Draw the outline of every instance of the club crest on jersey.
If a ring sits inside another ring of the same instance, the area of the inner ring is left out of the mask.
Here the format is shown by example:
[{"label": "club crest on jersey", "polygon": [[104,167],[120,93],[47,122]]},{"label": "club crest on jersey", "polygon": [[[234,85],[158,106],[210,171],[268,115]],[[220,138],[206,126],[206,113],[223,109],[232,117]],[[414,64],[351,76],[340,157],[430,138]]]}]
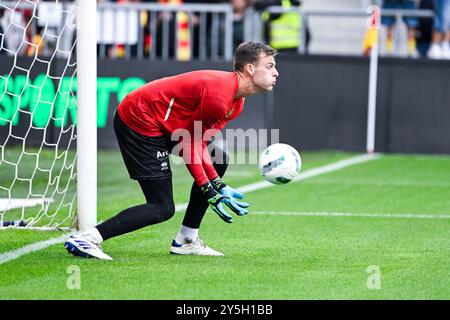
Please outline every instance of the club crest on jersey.
[{"label": "club crest on jersey", "polygon": [[157,159],[158,159],[162,157],[167,157],[168,155],[168,151],[162,151],[164,152],[157,151]]},{"label": "club crest on jersey", "polygon": [[225,117],[225,119],[226,119],[230,118],[234,111],[234,107],[230,110],[229,110]]}]

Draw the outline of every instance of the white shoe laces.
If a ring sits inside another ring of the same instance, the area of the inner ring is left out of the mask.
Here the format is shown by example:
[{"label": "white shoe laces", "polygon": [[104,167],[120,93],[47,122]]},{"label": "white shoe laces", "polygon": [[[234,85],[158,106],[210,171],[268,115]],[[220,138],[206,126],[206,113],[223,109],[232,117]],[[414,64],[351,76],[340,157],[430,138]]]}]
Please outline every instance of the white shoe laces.
[{"label": "white shoe laces", "polygon": [[88,234],[85,235],[83,235],[81,236],[85,238],[85,239],[89,241],[93,244],[98,248],[101,250],[102,250],[101,246],[96,240],[94,237]]},{"label": "white shoe laces", "polygon": [[202,247],[205,248],[207,248],[206,244],[204,243],[202,239],[198,237],[196,242]]}]

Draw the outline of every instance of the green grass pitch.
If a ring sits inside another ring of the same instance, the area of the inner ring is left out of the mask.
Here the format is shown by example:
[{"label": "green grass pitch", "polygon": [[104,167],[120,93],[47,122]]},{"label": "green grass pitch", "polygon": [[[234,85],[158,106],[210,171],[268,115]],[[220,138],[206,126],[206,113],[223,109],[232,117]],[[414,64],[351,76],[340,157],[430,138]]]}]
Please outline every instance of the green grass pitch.
[{"label": "green grass pitch", "polygon": [[[172,220],[112,239],[103,244],[104,251],[113,257],[113,261],[86,260],[68,255],[60,243],[0,265],[0,299],[270,299],[450,299],[450,156],[382,155],[378,159],[282,186],[276,186],[247,193],[245,198],[251,205],[249,215],[235,218],[233,224],[227,225],[209,209],[199,233],[208,245],[224,253],[224,257],[173,256],[169,254],[170,241],[177,234],[184,212],[178,212]],[[100,151],[98,181],[98,219],[103,220],[130,206],[142,203],[144,199],[136,182],[129,180],[119,153],[115,151]],[[0,231],[0,255],[33,243],[60,236],[62,231],[46,232],[8,229]],[[256,165],[234,165],[230,166],[224,180],[235,187],[261,181]],[[322,152],[302,152],[303,172],[356,155],[352,153]],[[183,165],[177,165],[173,168],[175,204],[187,202],[192,181]],[[79,286],[72,290],[70,284],[73,268],[79,271]]]}]

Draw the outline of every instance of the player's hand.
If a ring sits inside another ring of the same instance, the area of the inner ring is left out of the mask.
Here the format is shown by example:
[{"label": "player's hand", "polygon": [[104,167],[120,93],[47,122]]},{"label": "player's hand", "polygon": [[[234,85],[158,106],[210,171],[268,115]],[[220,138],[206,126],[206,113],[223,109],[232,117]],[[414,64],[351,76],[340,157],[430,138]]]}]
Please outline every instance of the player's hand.
[{"label": "player's hand", "polygon": [[239,215],[244,215],[248,213],[249,212],[243,208],[247,208],[250,206],[248,203],[239,201],[235,199],[243,199],[245,195],[241,192],[227,185],[223,182],[221,178],[217,177],[217,178],[211,181],[215,190],[219,192],[221,194],[231,199],[231,201],[235,207],[240,207],[238,208],[242,209],[235,213]]},{"label": "player's hand", "polygon": [[239,215],[244,215],[243,210],[247,211],[246,210],[238,206],[231,198],[227,197],[216,191],[210,182],[209,182],[200,187],[202,192],[207,200],[213,211],[217,213],[221,219],[228,223],[232,223],[233,219],[231,215],[225,210],[223,204],[224,204],[228,207],[234,212]]}]

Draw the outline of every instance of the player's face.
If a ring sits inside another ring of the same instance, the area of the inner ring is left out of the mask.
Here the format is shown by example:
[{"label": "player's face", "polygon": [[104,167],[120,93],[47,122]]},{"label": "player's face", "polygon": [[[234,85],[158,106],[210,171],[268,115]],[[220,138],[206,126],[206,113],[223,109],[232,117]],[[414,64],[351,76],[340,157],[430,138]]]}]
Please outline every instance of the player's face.
[{"label": "player's face", "polygon": [[260,58],[258,62],[254,67],[254,72],[252,78],[255,86],[259,88],[262,91],[272,91],[277,79],[279,75],[278,71],[276,69],[276,65],[274,57],[269,55],[261,54]]}]

